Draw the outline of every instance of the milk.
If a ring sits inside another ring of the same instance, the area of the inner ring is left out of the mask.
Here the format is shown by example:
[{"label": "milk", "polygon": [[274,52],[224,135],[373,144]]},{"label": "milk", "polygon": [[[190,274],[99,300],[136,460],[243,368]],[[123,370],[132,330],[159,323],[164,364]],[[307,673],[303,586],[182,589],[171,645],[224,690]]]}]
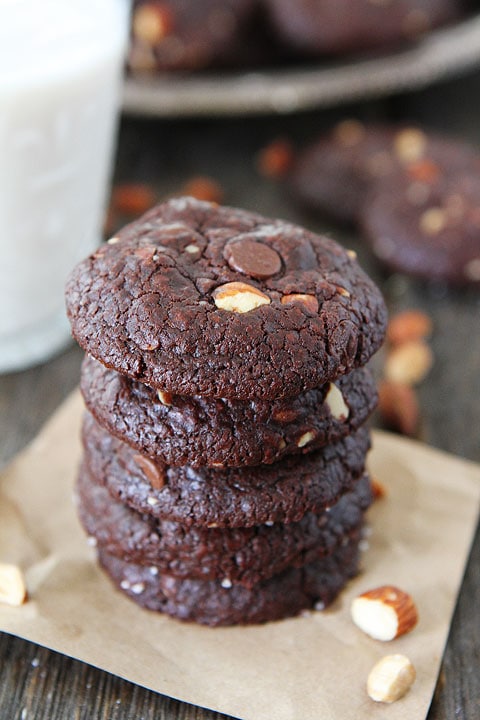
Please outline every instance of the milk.
[{"label": "milk", "polygon": [[63,298],[65,279],[75,264],[99,245],[112,159],[128,22],[127,0],[0,0],[0,372],[22,368],[48,358],[65,344],[69,336]]}]

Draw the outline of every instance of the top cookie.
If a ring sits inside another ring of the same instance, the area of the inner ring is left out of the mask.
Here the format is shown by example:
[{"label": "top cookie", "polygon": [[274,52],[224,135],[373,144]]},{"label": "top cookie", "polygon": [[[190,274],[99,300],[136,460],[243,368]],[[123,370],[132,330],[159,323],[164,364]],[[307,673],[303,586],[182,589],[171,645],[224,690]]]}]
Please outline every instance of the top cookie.
[{"label": "top cookie", "polygon": [[365,364],[383,341],[386,322],[386,307],[379,291],[348,252],[331,240],[284,221],[266,219],[257,214],[202,202],[189,198],[179,198],[161,204],[130,225],[74,269],[67,283],[66,299],[73,335],[85,350],[108,367],[160,389],[177,394],[246,399],[293,396]]}]

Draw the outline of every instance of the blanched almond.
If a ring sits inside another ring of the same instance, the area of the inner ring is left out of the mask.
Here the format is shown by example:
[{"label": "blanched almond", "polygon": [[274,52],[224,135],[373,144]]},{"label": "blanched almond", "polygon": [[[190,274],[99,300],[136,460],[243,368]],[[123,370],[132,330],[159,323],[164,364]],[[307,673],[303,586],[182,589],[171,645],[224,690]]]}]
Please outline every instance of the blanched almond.
[{"label": "blanched almond", "polygon": [[393,703],[404,696],[413,684],[416,678],[416,672],[414,666],[406,656],[398,654],[386,656],[381,659],[372,669],[368,677],[367,684],[367,691],[370,698],[377,702]]},{"label": "blanched almond", "polygon": [[393,345],[399,345],[410,341],[421,340],[429,337],[432,332],[432,319],[425,313],[416,309],[412,309],[398,313],[391,317],[387,329],[387,341]]},{"label": "blanched almond", "polygon": [[349,415],[349,408],[345,402],[342,394],[338,387],[334,383],[330,383],[328,391],[325,398],[325,402],[329,408],[332,415],[335,419],[345,421]]},{"label": "blanched almond", "polygon": [[431,349],[425,342],[419,340],[415,341],[411,341],[395,347],[388,353],[385,363],[384,372],[386,379],[394,382],[403,383],[409,385],[414,385],[422,381],[426,376],[430,370],[433,364],[433,355]]},{"label": "blanched almond", "polygon": [[17,565],[6,563],[0,563],[0,602],[13,606],[21,606],[25,601],[27,593],[24,577],[20,569]]}]

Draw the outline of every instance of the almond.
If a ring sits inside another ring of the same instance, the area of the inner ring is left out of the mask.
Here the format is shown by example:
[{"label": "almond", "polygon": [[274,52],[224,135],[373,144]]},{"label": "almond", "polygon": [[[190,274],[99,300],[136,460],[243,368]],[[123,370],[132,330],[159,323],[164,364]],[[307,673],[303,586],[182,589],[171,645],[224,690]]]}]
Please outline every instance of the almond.
[{"label": "almond", "polygon": [[417,384],[423,380],[430,370],[433,364],[433,355],[429,346],[421,340],[405,342],[404,344],[392,348],[387,355],[384,368],[384,374],[386,379],[390,381],[412,385]]},{"label": "almond", "polygon": [[190,179],[184,184],[181,191],[181,195],[193,197],[198,200],[218,204],[222,202],[224,197],[224,192],[220,184],[212,178],[205,176],[197,176]]},{"label": "almond", "polygon": [[145,184],[141,183],[126,183],[115,186],[113,190],[111,203],[113,210],[124,214],[133,216],[142,214],[152,207],[155,203],[155,194],[152,188]]},{"label": "almond", "polygon": [[152,46],[162,41],[173,29],[173,17],[172,13],[166,5],[150,2],[137,7],[134,12],[132,22],[133,37],[151,46]]},{"label": "almond", "polygon": [[429,337],[432,332],[432,320],[426,313],[416,309],[412,309],[398,313],[391,317],[387,329],[387,341],[393,345],[399,345],[411,341],[418,340],[422,340]]},{"label": "almond", "polygon": [[297,441],[297,447],[300,448],[304,447],[309,443],[314,440],[316,434],[312,431],[308,431],[304,433],[303,433]]},{"label": "almond", "polygon": [[367,684],[367,691],[370,698],[377,702],[393,703],[404,696],[413,684],[416,678],[416,672],[414,667],[410,660],[404,655],[397,654],[383,657],[372,669],[368,677]]},{"label": "almond", "polygon": [[345,421],[349,415],[349,408],[346,404],[342,394],[338,387],[334,383],[330,383],[330,385],[324,400],[325,404],[329,407],[332,417],[338,420]]},{"label": "almond", "polygon": [[368,635],[377,640],[390,641],[412,630],[418,622],[418,613],[412,598],[409,594],[394,586],[386,585],[368,591],[352,600],[351,611],[353,622]]},{"label": "almond", "polygon": [[168,392],[160,390],[158,390],[157,393],[158,398],[163,405],[167,406],[171,406],[172,404],[172,394]]},{"label": "almond", "polygon": [[244,313],[266,304],[270,304],[271,301],[269,297],[256,288],[246,283],[240,282],[230,282],[218,287],[214,292],[214,301],[216,306],[220,309],[226,310],[231,312]]},{"label": "almond", "polygon": [[273,141],[259,152],[256,159],[256,163],[258,171],[262,176],[275,179],[284,177],[290,169],[293,163],[294,155],[292,144],[287,140],[283,138],[279,138]]},{"label": "almond", "polygon": [[388,494],[385,487],[377,478],[373,477],[371,479],[371,490],[374,501],[382,499]]},{"label": "almond", "polygon": [[408,436],[413,437],[417,436],[420,416],[420,410],[418,400],[414,389],[409,385],[401,383],[385,380],[379,383],[378,392],[379,399],[378,404],[378,410],[383,421],[387,427]]},{"label": "almond", "polygon": [[407,128],[397,133],[394,140],[394,150],[397,157],[402,163],[407,164],[419,161],[424,155],[427,145],[427,138],[423,132],[414,128]]},{"label": "almond", "polygon": [[20,606],[25,602],[27,594],[24,577],[20,569],[17,565],[6,563],[0,563],[0,602],[13,606]]},{"label": "almond", "polygon": [[304,305],[311,311],[315,313],[318,312],[319,306],[318,300],[315,296],[306,294],[296,293],[284,295],[281,299],[281,303],[284,304],[296,303],[300,303]]}]

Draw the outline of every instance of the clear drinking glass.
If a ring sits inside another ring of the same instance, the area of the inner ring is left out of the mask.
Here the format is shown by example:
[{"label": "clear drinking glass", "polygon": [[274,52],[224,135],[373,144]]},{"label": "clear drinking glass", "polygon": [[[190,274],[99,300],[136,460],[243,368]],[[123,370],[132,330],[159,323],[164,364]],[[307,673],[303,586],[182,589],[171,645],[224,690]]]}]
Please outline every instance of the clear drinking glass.
[{"label": "clear drinking glass", "polygon": [[46,359],[65,345],[69,337],[63,298],[65,279],[72,266],[99,245],[115,142],[124,56],[128,29],[129,3],[125,0],[0,0],[0,372],[21,369]]}]

